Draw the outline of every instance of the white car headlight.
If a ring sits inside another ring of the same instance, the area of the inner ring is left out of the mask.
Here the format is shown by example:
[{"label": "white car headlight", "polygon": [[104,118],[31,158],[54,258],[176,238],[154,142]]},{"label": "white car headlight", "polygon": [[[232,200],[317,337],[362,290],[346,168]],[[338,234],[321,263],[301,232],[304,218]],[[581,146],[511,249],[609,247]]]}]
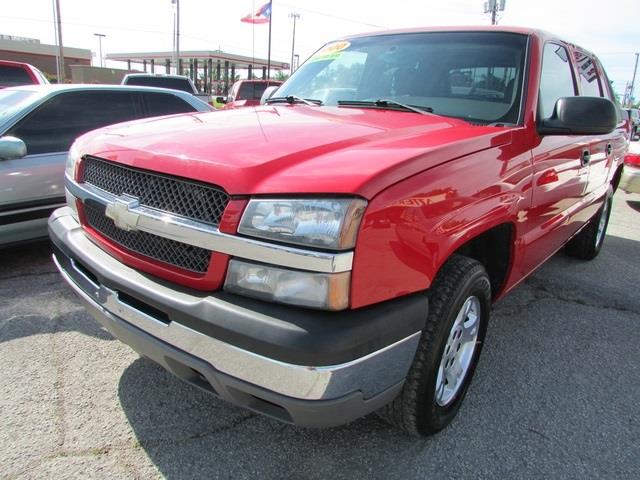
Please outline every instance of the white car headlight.
[{"label": "white car headlight", "polygon": [[349,306],[349,298],[350,271],[334,274],[307,272],[282,268],[270,265],[257,264],[233,259],[229,264],[224,289],[230,292],[269,301],[312,308],[331,310],[343,310]]},{"label": "white car headlight", "polygon": [[314,199],[254,199],[250,200],[242,217],[238,230],[241,234],[288,243],[326,249],[341,250],[354,248],[357,232],[367,203],[364,199],[348,198],[318,198]]},{"label": "white car headlight", "polygon": [[71,146],[68,153],[66,162],[65,171],[65,175],[72,179],[75,179],[75,175],[77,166],[81,158],[81,155],[74,142]]}]

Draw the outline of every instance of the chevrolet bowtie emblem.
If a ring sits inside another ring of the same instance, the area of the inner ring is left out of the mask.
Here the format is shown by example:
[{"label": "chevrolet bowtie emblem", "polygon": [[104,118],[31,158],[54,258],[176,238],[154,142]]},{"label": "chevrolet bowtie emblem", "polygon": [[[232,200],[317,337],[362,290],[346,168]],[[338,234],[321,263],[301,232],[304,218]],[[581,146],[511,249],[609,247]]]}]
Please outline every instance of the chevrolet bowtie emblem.
[{"label": "chevrolet bowtie emblem", "polygon": [[130,231],[137,231],[137,225],[140,214],[130,210],[139,206],[139,202],[138,199],[125,195],[121,195],[112,202],[106,205],[105,215],[114,221],[115,226],[123,230]]}]

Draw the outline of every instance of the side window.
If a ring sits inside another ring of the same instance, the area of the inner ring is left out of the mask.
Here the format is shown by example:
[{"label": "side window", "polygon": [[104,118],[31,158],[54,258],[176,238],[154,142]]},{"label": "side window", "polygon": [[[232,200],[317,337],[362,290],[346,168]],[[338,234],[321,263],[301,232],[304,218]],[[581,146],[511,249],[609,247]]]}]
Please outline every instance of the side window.
[{"label": "side window", "polygon": [[618,123],[623,121],[622,109],[618,100],[612,89],[611,83],[601,63],[596,59],[596,63],[601,74],[601,86],[605,97],[612,101],[616,107],[617,117]]},{"label": "side window", "polygon": [[89,91],[62,93],[48,100],[36,110],[11,129],[11,134],[23,140],[27,147],[28,155],[67,151],[75,138],[91,130],[123,121],[132,120],[139,117],[133,96],[128,92],[100,91]]},{"label": "side window", "polygon": [[540,84],[540,91],[539,114],[540,118],[547,118],[552,115],[555,104],[560,97],[576,96],[574,81],[568,54],[566,48],[557,44],[547,43],[544,48],[542,70]]},{"label": "side window", "polygon": [[580,50],[575,50],[575,58],[578,69],[582,96],[588,96],[601,97],[602,94],[598,78],[598,71],[595,63],[592,57]]},{"label": "side window", "polygon": [[166,115],[189,112],[194,112],[196,109],[185,101],[175,95],[162,93],[144,93],[143,96],[146,107],[147,116],[159,116]]}]

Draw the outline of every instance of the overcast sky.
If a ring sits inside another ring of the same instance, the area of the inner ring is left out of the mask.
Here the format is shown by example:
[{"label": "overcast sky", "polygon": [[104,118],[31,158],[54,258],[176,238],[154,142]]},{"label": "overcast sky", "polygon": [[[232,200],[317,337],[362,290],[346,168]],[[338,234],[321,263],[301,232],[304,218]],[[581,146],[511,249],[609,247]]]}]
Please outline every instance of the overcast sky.
[{"label": "overcast sky", "polygon": [[[490,24],[489,16],[483,13],[484,0],[401,0],[375,2],[362,0],[273,0],[272,58],[286,62],[291,59],[292,20],[288,18],[289,12],[298,12],[301,17],[297,24],[296,51],[302,61],[325,42],[344,35],[381,29],[422,26]],[[622,94],[626,84],[632,77],[635,58],[634,52],[640,51],[640,0],[506,0],[506,11],[500,17],[500,24],[534,27],[551,31],[596,53],[602,61],[617,91]],[[98,51],[96,32],[108,35],[103,40],[103,53],[172,50],[173,10],[170,0],[60,0],[63,29],[63,44]],[[180,0],[181,14],[181,50],[214,50],[219,48],[227,52],[266,58],[268,26],[240,23],[240,18],[263,4],[261,0]],[[41,39],[42,43],[54,43],[53,0],[4,0],[0,14],[0,33]],[[640,76],[636,81],[636,93],[640,87]],[[116,63],[109,66],[125,66]]]}]

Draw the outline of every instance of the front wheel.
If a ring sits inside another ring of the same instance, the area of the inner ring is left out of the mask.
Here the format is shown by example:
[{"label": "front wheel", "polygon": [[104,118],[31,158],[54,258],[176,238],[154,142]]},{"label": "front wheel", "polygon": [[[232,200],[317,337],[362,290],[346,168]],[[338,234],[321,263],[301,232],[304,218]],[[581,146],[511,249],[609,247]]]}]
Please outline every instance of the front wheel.
[{"label": "front wheel", "polygon": [[429,312],[416,354],[403,388],[397,398],[379,411],[379,415],[392,424],[413,435],[431,435],[446,427],[454,418],[462,403],[470,383],[482,349],[489,317],[491,298],[491,289],[488,276],[483,266],[475,260],[456,254],[444,265],[429,291]]}]

